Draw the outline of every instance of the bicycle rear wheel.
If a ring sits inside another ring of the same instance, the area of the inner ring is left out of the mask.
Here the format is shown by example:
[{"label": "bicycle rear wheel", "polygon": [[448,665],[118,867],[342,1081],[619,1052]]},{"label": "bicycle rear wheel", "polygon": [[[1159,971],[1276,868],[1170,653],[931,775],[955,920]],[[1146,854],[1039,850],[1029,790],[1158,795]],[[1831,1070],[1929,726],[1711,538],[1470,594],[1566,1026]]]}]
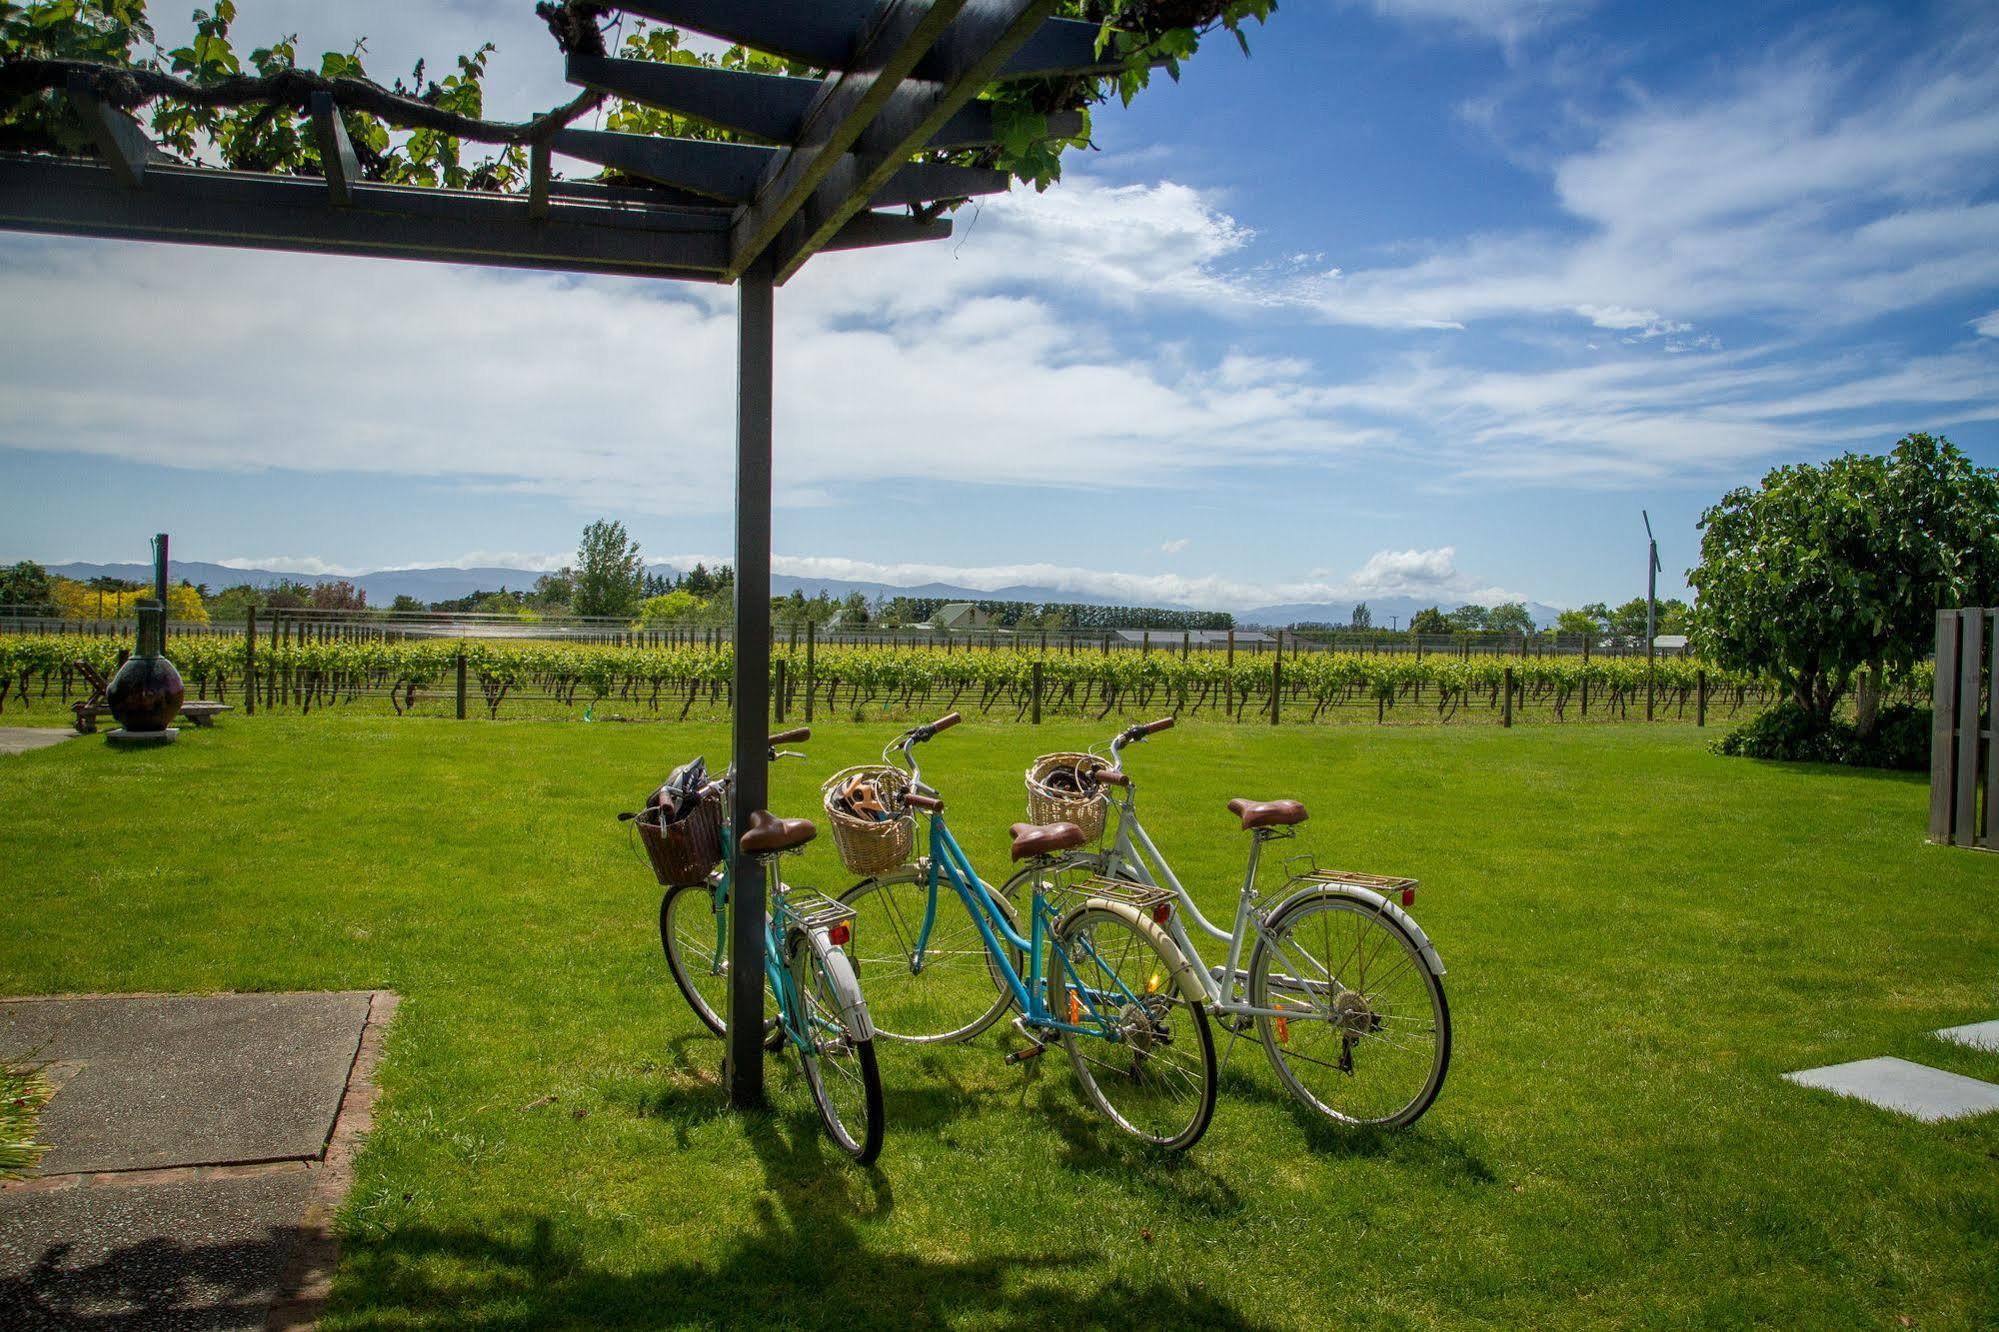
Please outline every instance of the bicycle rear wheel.
[{"label": "bicycle rear wheel", "polygon": [[1447,1073],[1451,1044],[1450,1016],[1441,978],[1432,972],[1413,936],[1393,917],[1370,902],[1342,894],[1306,891],[1281,904],[1259,936],[1249,964],[1248,995],[1253,1007],[1289,1010],[1284,1017],[1259,1016],[1255,1023],[1270,1063],[1294,1098],[1331,1119],[1358,1126],[1401,1127],[1420,1117],[1438,1096]]},{"label": "bicycle rear wheel", "polygon": [[850,953],[867,995],[872,1021],[878,1036],[910,1043],[943,1043],[970,1039],[986,1029],[1012,1004],[1012,994],[967,908],[950,886],[939,884],[935,915],[918,965],[916,949],[930,897],[928,866],[912,865],[856,884],[839,899],[856,911]]},{"label": "bicycle rear wheel", "polygon": [[[884,1132],[883,1099],[873,1039],[857,1036],[848,1026],[842,999],[842,989],[852,993],[853,975],[836,978],[829,971],[829,963],[803,934],[793,937],[791,967],[797,1003],[792,1041],[825,1129],[836,1145],[862,1165],[874,1163],[881,1149]],[[846,960],[835,951],[830,965],[844,967]]]},{"label": "bicycle rear wheel", "polygon": [[1218,1076],[1214,1045],[1204,1006],[1180,996],[1172,978],[1182,962],[1178,949],[1163,932],[1111,909],[1085,906],[1062,918],[1052,936],[1047,979],[1049,1008],[1056,1018],[1079,1024],[1101,1021],[1103,1034],[1063,1032],[1063,1042],[1086,1098],[1127,1132],[1155,1145],[1175,1150],[1190,1148],[1205,1133],[1214,1109]]}]

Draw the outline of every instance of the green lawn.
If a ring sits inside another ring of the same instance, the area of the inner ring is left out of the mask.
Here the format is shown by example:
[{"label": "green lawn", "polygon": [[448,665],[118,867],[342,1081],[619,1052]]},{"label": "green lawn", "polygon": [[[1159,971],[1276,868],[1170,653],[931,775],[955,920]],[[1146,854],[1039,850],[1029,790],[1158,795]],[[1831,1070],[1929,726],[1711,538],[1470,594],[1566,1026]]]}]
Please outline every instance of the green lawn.
[{"label": "green lawn", "polygon": [[[997,1031],[960,1050],[884,1052],[890,1131],[879,1170],[855,1170],[822,1139],[798,1078],[774,1067],[772,1114],[739,1118],[719,1106],[719,1043],[697,1033],[658,956],[655,888],[614,815],[688,754],[725,755],[720,728],[375,719],[236,716],[165,751],[123,754],[86,740],[0,763],[6,926],[0,992],[392,987],[404,996],[381,1075],[387,1094],[349,1206],[331,1327],[531,1327],[558,1325],[1253,1327],[1590,1324],[1989,1327],[1999,1322],[1999,1116],[1931,1127],[1781,1082],[1784,1070],[1889,1053],[1999,1081],[1999,1058],[1929,1041],[1929,1029],[1999,1016],[1999,859],[1923,845],[1926,785],[1909,777],[1760,765],[1710,756],[1691,727],[1181,728],[1131,755],[1151,828],[1213,908],[1225,908],[1244,849],[1221,805],[1232,794],[1301,796],[1314,811],[1305,838],[1330,865],[1420,876],[1416,913],[1444,954],[1457,1037],[1449,1085],[1430,1116],[1400,1136],[1355,1138],[1298,1118],[1250,1046],[1236,1048],[1212,1131],[1185,1159],[1156,1159],[1084,1110],[1062,1057],[1006,1068]],[[1100,739],[1105,727],[1066,723],[1039,728],[967,724],[925,751],[962,841],[996,872],[1032,754]],[[812,762],[775,773],[778,812],[809,812],[819,776],[874,755],[887,727],[822,726]],[[838,890],[845,881],[824,844],[790,878]]]}]

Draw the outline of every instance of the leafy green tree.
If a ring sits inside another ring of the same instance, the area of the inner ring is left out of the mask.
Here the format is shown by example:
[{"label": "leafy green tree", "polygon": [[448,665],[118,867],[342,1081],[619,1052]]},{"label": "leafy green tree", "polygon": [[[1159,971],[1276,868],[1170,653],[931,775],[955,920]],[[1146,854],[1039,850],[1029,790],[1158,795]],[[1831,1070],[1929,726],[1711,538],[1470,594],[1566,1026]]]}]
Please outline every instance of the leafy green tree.
[{"label": "leafy green tree", "polygon": [[1475,603],[1468,603],[1457,608],[1448,614],[1446,618],[1451,632],[1466,633],[1479,632],[1488,628],[1491,614],[1490,609]]},{"label": "leafy green tree", "polygon": [[[544,610],[554,611],[567,609],[574,597],[574,571],[566,567],[559,572],[541,575],[537,578],[532,596],[535,605]],[[665,592],[671,588],[661,587],[658,591]]]},{"label": "leafy green tree", "polygon": [[1511,634],[1528,635],[1535,633],[1536,627],[1531,614],[1523,603],[1514,602],[1501,605],[1493,609],[1487,617],[1485,627],[1489,631]]},{"label": "leafy green tree", "polygon": [[394,613],[413,613],[425,611],[426,607],[420,600],[408,594],[398,594],[387,609]]},{"label": "leafy green tree", "polygon": [[643,629],[686,624],[696,622],[705,604],[686,589],[678,589],[664,594],[647,598],[640,604],[638,623]]},{"label": "leafy green tree", "polygon": [[1452,623],[1436,605],[1416,612],[1411,618],[1408,631],[1413,635],[1441,635],[1453,632]]},{"label": "leafy green tree", "polygon": [[870,624],[870,612],[867,598],[860,591],[855,591],[845,599],[840,608],[840,619],[843,626],[862,628]]},{"label": "leafy green tree", "polygon": [[309,596],[310,605],[317,610],[352,611],[366,609],[366,593],[346,579],[318,583],[314,585]]},{"label": "leafy green tree", "polygon": [[629,539],[625,527],[618,521],[597,520],[586,526],[580,542],[573,582],[572,610],[580,616],[628,617],[636,613],[644,576],[641,556],[637,543]]},{"label": "leafy green tree", "polygon": [[1366,603],[1362,602],[1355,605],[1352,611],[1350,619],[1350,626],[1355,631],[1365,631],[1372,628],[1372,615]]},{"label": "leafy green tree", "polygon": [[1763,673],[1779,680],[1811,722],[1825,728],[1863,670],[1856,722],[1863,735],[1871,733],[1883,677],[1923,659],[1933,645],[1937,608],[1999,602],[1999,471],[1978,468],[1944,438],[1915,433],[1900,440],[1888,457],[1846,454],[1825,464],[1781,467],[1766,475],[1758,489],[1738,488],[1702,515],[1701,563],[1687,575],[1698,594],[1690,626],[1696,647],[1728,668]]},{"label": "leafy green tree", "polygon": [[1592,603],[1581,608],[1563,610],[1558,615],[1556,630],[1558,634],[1584,637],[1593,644],[1608,631],[1608,610],[1602,603]]},{"label": "leafy green tree", "polygon": [[1615,637],[1643,645],[1645,640],[1648,622],[1648,601],[1640,596],[1625,602],[1609,612],[1608,618],[1610,632]]},{"label": "leafy green tree", "polygon": [[47,570],[37,562],[24,560],[0,570],[0,615],[30,615],[49,612],[54,606],[54,584]]}]

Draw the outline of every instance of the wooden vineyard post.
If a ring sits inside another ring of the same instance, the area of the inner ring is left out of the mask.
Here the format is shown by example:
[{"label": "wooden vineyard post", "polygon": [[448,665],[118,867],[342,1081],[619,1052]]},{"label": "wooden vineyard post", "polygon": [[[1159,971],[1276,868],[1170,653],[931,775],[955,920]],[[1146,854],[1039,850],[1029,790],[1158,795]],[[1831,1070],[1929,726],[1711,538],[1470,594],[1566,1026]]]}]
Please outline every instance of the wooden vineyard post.
[{"label": "wooden vineyard post", "polygon": [[1503,669],[1503,686],[1502,725],[1510,729],[1513,724],[1514,674],[1512,666]]},{"label": "wooden vineyard post", "polygon": [[1226,655],[1226,665],[1232,670],[1235,652],[1235,630],[1231,627],[1228,631]]},{"label": "wooden vineyard post", "polygon": [[1949,843],[1952,827],[1952,745],[1955,729],[1956,681],[1954,667],[1958,654],[1958,618],[1953,611],[1941,610],[1938,615],[1933,694],[1932,762],[1930,784],[1929,840],[1936,843]]},{"label": "wooden vineyard post", "polygon": [[1038,725],[1042,722],[1043,661],[1037,659],[1032,664],[1031,680],[1032,694],[1032,723]]},{"label": "wooden vineyard post", "polygon": [[[1959,612],[1959,687],[1956,712],[1958,734],[1954,839],[1960,845],[1974,845],[1977,829],[1977,788],[1979,749],[1983,611],[1966,609]],[[1944,670],[1944,664],[1939,660],[1937,670]]]},{"label": "wooden vineyard post", "polygon": [[1282,656],[1280,651],[1273,660],[1270,708],[1270,722],[1274,727],[1280,723],[1281,692],[1282,686]]},{"label": "wooden vineyard post", "polygon": [[1696,721],[1697,727],[1705,727],[1707,696],[1707,679],[1705,669],[1697,670],[1697,681],[1696,685],[1697,693]]},{"label": "wooden vineyard post", "polygon": [[1583,673],[1580,687],[1581,718],[1587,720],[1589,704],[1589,690],[1588,667],[1590,663],[1590,636],[1586,633],[1583,638],[1582,647],[1582,655]]},{"label": "wooden vineyard post", "polygon": [[462,646],[456,658],[456,720],[467,720],[467,656]]},{"label": "wooden vineyard post", "polygon": [[773,691],[773,716],[775,721],[781,723],[785,718],[788,657],[778,657],[773,663],[774,678]]},{"label": "wooden vineyard post", "polygon": [[252,606],[246,609],[246,640],[244,686],[245,716],[254,716],[256,711],[256,678],[255,673],[256,643],[256,609]]},{"label": "wooden vineyard post", "polygon": [[[816,627],[808,621],[806,639],[806,668],[805,677],[806,699],[804,720],[808,725],[812,723],[814,717],[816,686],[816,661],[815,657],[816,637]],[[947,636],[947,651],[949,641]]]}]

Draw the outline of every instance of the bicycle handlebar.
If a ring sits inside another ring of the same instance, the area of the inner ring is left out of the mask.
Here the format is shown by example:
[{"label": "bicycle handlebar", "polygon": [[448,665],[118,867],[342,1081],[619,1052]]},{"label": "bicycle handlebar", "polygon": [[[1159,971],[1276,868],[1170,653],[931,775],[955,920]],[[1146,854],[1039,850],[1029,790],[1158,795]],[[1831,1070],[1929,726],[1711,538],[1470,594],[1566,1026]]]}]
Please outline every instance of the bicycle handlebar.
[{"label": "bicycle handlebar", "polygon": [[960,712],[953,711],[931,722],[917,727],[908,733],[911,743],[922,743],[932,738],[937,734],[958,724],[962,719]]},{"label": "bicycle handlebar", "polygon": [[811,727],[799,727],[793,729],[773,734],[768,737],[768,743],[772,748],[789,743],[801,743],[811,740]]}]

